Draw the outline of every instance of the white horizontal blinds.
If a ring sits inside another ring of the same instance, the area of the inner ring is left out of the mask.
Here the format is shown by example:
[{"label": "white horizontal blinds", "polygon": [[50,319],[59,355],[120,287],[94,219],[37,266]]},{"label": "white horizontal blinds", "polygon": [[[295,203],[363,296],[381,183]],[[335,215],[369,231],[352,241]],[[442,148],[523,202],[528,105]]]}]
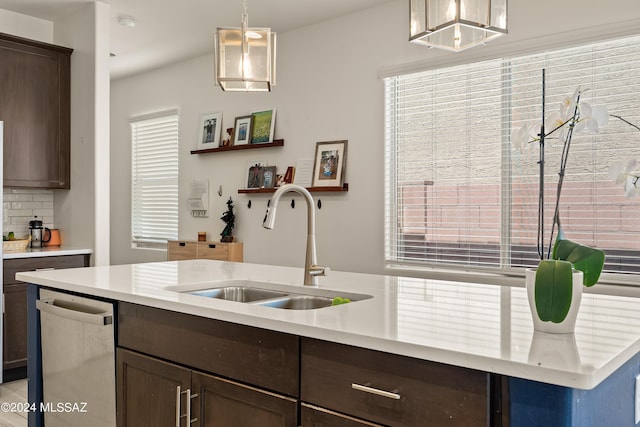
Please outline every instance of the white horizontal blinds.
[{"label": "white horizontal blinds", "polygon": [[[541,69],[546,69],[547,113],[558,110],[559,103],[579,86],[588,90],[582,99],[593,105],[606,105],[611,113],[620,114],[636,124],[640,123],[640,40],[636,37],[526,57],[509,58],[394,77],[385,79],[386,103],[387,178],[386,199],[387,262],[504,268],[528,266],[537,263],[538,144],[530,144],[521,151],[511,146],[509,138],[513,124],[539,125],[541,113]],[[623,192],[607,175],[608,166],[615,160],[640,157],[640,131],[613,119],[597,134],[580,134],[573,137],[562,197],[561,220],[570,239],[603,248],[607,254],[606,271],[617,272],[640,271],[640,223],[637,219],[640,198],[628,199]],[[561,145],[557,139],[547,139],[546,151],[546,225],[548,230],[552,221]]]},{"label": "white horizontal blinds", "polygon": [[132,153],[132,242],[139,247],[166,247],[167,240],[177,239],[178,235],[178,115],[176,111],[172,111],[131,121]]},{"label": "white horizontal blinds", "polygon": [[386,79],[387,94],[394,93],[396,99],[387,99],[387,109],[395,110],[395,116],[388,128],[394,130],[395,146],[388,145],[388,155],[393,153],[397,180],[386,197],[397,197],[394,214],[388,213],[387,218],[398,223],[388,225],[389,230],[395,229],[395,238],[389,239],[391,260],[400,261],[419,261],[466,265],[498,265],[500,261],[500,209],[502,112],[501,62],[494,61],[438,70]]},{"label": "white horizontal blinds", "polygon": [[[612,119],[595,134],[587,132],[573,133],[561,199],[560,218],[567,237],[578,242],[603,249],[607,255],[606,272],[640,272],[640,224],[637,213],[640,206],[640,198],[628,199],[620,186],[614,183],[608,176],[608,167],[616,160],[631,158],[640,159],[640,131],[616,119]],[[524,121],[531,123],[541,122],[541,69],[546,69],[546,86],[547,112],[559,111],[559,104],[579,87],[584,91],[581,99],[592,105],[606,105],[610,113],[620,115],[634,123],[640,123],[640,38],[635,37],[538,55],[512,59],[512,109],[513,123]],[[530,265],[531,247],[535,242],[537,219],[538,144],[530,144],[523,151],[513,150],[513,183],[512,266]],[[546,166],[545,171],[546,189],[545,193],[546,225],[551,225],[555,203],[560,158],[563,142],[556,137],[547,139],[545,147]]]}]

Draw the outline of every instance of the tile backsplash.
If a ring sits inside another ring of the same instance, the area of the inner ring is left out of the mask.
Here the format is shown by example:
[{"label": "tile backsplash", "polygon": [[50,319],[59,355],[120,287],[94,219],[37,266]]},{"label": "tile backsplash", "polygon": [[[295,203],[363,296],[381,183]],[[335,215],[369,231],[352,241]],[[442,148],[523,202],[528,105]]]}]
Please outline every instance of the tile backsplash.
[{"label": "tile backsplash", "polygon": [[53,190],[8,189],[4,189],[3,194],[3,222],[2,231],[4,236],[12,230],[17,238],[21,238],[28,235],[28,228],[29,222],[37,215],[38,219],[42,220],[45,227],[54,228],[54,217],[53,206],[54,194]]}]

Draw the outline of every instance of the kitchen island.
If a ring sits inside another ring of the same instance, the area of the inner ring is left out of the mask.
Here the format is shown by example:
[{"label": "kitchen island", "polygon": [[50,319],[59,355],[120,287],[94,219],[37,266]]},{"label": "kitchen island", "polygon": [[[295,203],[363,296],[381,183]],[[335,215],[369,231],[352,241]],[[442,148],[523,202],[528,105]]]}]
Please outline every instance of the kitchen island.
[{"label": "kitchen island", "polygon": [[[574,336],[554,335],[534,333],[524,288],[336,272],[320,279],[318,290],[336,295],[353,293],[371,297],[346,304],[311,310],[289,310],[194,295],[188,292],[220,286],[224,283],[260,282],[262,289],[292,286],[301,294],[311,292],[301,285],[303,270],[296,268],[202,260],[195,260],[64,270],[17,273],[17,279],[34,284],[30,292],[30,303],[41,286],[115,301],[127,307],[142,307],[218,321],[309,339],[308,349],[319,343],[331,343],[424,361],[490,374],[493,385],[497,380],[507,383],[501,402],[509,405],[508,426],[527,427],[536,425],[555,426],[634,426],[635,378],[640,371],[640,311],[634,298],[585,293]],[[485,425],[506,425],[488,420]]]}]

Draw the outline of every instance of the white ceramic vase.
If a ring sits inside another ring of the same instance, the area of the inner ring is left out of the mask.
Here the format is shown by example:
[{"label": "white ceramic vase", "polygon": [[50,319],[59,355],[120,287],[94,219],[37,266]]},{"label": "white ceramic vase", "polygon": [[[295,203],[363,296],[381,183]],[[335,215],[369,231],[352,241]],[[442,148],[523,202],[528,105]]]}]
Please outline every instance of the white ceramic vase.
[{"label": "white ceramic vase", "polygon": [[530,309],[533,318],[534,330],[547,333],[566,334],[574,333],[575,329],[575,325],[581,302],[583,290],[583,272],[575,269],[572,276],[572,299],[568,313],[565,319],[561,323],[556,323],[549,321],[542,321],[538,315],[535,302],[535,287],[536,269],[527,269],[525,272],[525,281]]}]

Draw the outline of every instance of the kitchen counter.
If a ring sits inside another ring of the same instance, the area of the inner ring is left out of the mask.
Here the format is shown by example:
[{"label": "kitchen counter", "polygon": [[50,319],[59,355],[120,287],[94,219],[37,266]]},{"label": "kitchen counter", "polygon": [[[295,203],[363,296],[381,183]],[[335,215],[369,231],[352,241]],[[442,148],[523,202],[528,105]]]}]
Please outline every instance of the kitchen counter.
[{"label": "kitchen counter", "polygon": [[16,279],[57,289],[71,291],[315,338],[530,380],[585,390],[594,388],[640,352],[640,312],[636,298],[594,294],[584,294],[575,335],[554,335],[534,332],[524,288],[338,272],[320,278],[319,289],[366,294],[374,298],[316,310],[286,310],[202,297],[180,292],[207,288],[222,280],[248,280],[297,286],[301,294],[310,288],[301,286],[303,269],[297,268],[203,260],[190,260],[104,267],[17,273]]},{"label": "kitchen counter", "polygon": [[78,255],[92,254],[94,250],[80,247],[60,246],[48,246],[50,247],[36,248],[28,248],[24,251],[18,252],[3,252],[2,257],[5,259],[16,259],[40,257],[55,256]]}]

